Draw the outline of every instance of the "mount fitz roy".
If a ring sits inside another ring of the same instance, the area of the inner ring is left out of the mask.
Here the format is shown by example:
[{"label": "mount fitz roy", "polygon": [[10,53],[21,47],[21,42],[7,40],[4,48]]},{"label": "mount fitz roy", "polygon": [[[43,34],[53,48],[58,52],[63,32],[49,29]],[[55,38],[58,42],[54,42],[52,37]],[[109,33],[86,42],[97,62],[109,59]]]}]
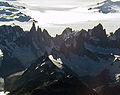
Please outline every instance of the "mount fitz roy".
[{"label": "mount fitz roy", "polygon": [[[58,85],[60,80],[61,81],[66,84],[66,80],[71,81],[80,80],[84,82],[91,88],[95,88],[101,85],[115,81],[116,77],[115,76],[120,73],[120,66],[119,62],[120,50],[120,29],[117,30],[109,35],[106,34],[106,31],[101,24],[99,24],[92,29],[90,29],[87,31],[83,29],[80,31],[75,31],[70,28],[66,28],[61,35],[56,35],[56,37],[51,37],[45,29],[43,30],[39,27],[36,29],[35,23],[33,23],[32,28],[28,31],[24,31],[21,27],[17,26],[5,26],[7,25],[0,26],[0,49],[2,53],[2,56],[0,56],[0,74],[5,80],[5,90],[10,92],[13,91],[12,95],[14,95],[14,91],[18,94],[15,95],[23,95],[28,92],[32,91],[34,91],[30,93],[36,93],[36,88],[38,88],[39,86],[43,86],[43,88],[40,87],[40,93],[44,92],[48,93],[43,89],[46,83],[47,87],[48,90],[50,85],[50,89],[54,89],[55,88],[51,88],[52,83],[57,86],[57,83]],[[95,94],[82,94],[85,95],[97,95],[95,92],[90,90],[90,93],[94,93]],[[58,82],[54,84],[54,80],[59,80]],[[87,87],[85,85],[85,90],[89,91]],[[63,88],[59,88],[59,90],[63,90],[64,86]],[[50,94],[45,94],[45,93],[42,95],[52,95]],[[30,95],[37,95],[35,94],[27,94]],[[34,85],[30,86],[32,82]],[[53,92],[50,93],[57,93],[53,91]],[[55,91],[58,91],[57,88]],[[85,84],[81,84],[79,85],[83,85]],[[85,92],[81,92],[79,93],[83,93]],[[69,88],[69,85],[65,85],[68,86]],[[78,84],[73,84],[76,85]],[[63,95],[65,94],[60,94]],[[17,92],[16,91],[17,88]],[[69,90],[68,93],[69,94]]]},{"label": "mount fitz roy", "polygon": [[119,73],[119,64],[116,60],[116,55],[120,55],[120,39],[119,35],[120,33],[120,29],[116,30],[115,33],[108,36],[107,35],[105,30],[101,24],[98,25],[92,29],[87,30],[89,31],[84,30],[78,31],[74,31],[73,32],[71,28],[66,28],[61,35],[56,35],[56,37],[55,38],[51,37],[45,29],[42,31],[39,27],[36,29],[34,22],[33,25],[30,31],[31,32],[24,32],[23,29],[18,26],[0,26],[0,48],[3,53],[3,56],[0,65],[0,73],[2,77],[5,77],[9,75],[25,69],[25,68],[29,67],[31,63],[35,61],[38,58],[44,55],[52,55],[56,58],[60,58],[62,60],[63,64],[65,64],[80,76],[85,76],[89,75],[91,76],[95,76],[99,74],[105,70],[109,70],[110,76],[110,77],[114,78],[115,74]]}]

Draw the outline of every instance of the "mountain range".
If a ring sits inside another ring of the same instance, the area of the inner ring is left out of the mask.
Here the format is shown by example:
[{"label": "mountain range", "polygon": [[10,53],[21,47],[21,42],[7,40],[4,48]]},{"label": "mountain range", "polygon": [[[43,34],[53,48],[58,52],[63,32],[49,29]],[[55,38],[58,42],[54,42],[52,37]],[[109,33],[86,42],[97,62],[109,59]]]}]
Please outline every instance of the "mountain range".
[{"label": "mountain range", "polygon": [[[34,22],[30,31],[25,31],[20,27],[15,25],[13,26],[5,26],[7,25],[0,26],[0,48],[3,56],[0,57],[1,61],[0,62],[0,74],[5,80],[5,90],[8,91],[12,92],[14,93],[10,95],[13,95],[16,91],[17,95],[25,95],[25,93],[34,93],[39,86],[42,90],[45,87],[52,89],[51,86],[53,81],[58,80],[58,82],[67,78],[71,80],[71,78],[77,80],[84,82],[91,88],[97,88],[98,86],[107,84],[111,82],[115,82],[116,80],[116,74],[120,73],[119,55],[120,57],[120,45],[119,47],[120,41],[120,29],[116,30],[114,33],[106,34],[106,31],[101,24],[99,24],[92,29],[90,29],[87,31],[83,29],[79,31],[72,30],[71,28],[66,28],[61,35],[56,35],[56,37],[51,37],[47,31],[47,30],[37,27],[37,30],[35,24]],[[95,94],[82,94],[85,95],[97,95]],[[40,93],[44,92],[40,89]],[[27,94],[30,95],[37,95],[35,94]],[[48,95],[52,95],[50,94],[45,94]],[[67,95],[65,94],[60,94],[63,95]],[[55,84],[56,86],[56,81]]]}]

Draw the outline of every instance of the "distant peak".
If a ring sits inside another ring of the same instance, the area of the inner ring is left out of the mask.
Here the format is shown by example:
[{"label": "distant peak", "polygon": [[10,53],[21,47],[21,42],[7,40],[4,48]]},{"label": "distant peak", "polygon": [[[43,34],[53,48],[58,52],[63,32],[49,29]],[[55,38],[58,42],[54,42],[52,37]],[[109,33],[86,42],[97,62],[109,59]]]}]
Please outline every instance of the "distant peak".
[{"label": "distant peak", "polygon": [[43,32],[43,34],[51,37],[46,29],[44,29]]},{"label": "distant peak", "polygon": [[104,29],[102,24],[100,22],[98,25],[94,27],[90,32],[89,30],[89,34],[91,34],[93,36],[97,37],[101,39],[103,39],[107,37],[106,32],[106,30]]},{"label": "distant peak", "polygon": [[103,26],[100,22],[97,26],[104,28],[103,27]]},{"label": "distant peak", "polygon": [[108,2],[113,2],[110,0],[105,0]]},{"label": "distant peak", "polygon": [[103,30],[103,26],[100,22],[98,25],[94,27],[94,29],[98,29]]},{"label": "distant peak", "polygon": [[115,35],[119,36],[120,34],[120,28],[115,31]]},{"label": "distant peak", "polygon": [[72,28],[69,28],[69,27],[65,29],[62,34],[67,34],[72,32]]},{"label": "distant peak", "polygon": [[35,22],[33,22],[32,26],[36,27],[35,26]]},{"label": "distant peak", "polygon": [[36,29],[35,22],[33,22],[32,27],[30,30],[30,32],[36,32]]},{"label": "distant peak", "polygon": [[40,29],[38,25],[37,30],[37,32],[42,32],[41,27]]},{"label": "distant peak", "polygon": [[45,29],[43,29],[43,33],[48,34],[48,31]]}]

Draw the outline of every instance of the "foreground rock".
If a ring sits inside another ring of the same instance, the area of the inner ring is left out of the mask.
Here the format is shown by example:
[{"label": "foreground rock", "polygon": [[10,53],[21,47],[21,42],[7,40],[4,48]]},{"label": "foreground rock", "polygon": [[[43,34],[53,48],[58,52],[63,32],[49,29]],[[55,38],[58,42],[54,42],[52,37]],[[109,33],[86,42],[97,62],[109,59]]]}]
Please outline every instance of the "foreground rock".
[{"label": "foreground rock", "polygon": [[60,95],[98,95],[95,91],[89,88],[84,84],[76,78],[75,77],[71,77],[69,78],[65,78],[60,80],[54,81],[54,82],[47,85],[43,87],[34,89],[30,95],[57,95],[55,94]]},{"label": "foreground rock", "polygon": [[[68,77],[58,80],[56,80],[52,82],[49,82],[45,84],[42,86],[38,86],[35,88],[30,92],[25,92],[25,90],[23,87],[20,91],[16,91],[20,89],[18,89],[15,91],[7,95],[98,95],[95,91],[89,88],[79,80],[77,78],[73,77]],[[33,86],[32,82],[31,85],[28,84],[26,89],[29,89],[30,86]]]},{"label": "foreground rock", "polygon": [[[5,90],[8,90],[12,92],[8,95],[98,95],[95,91],[91,89],[83,83],[77,78],[78,76],[74,73],[65,65],[59,60],[55,60],[51,54],[49,57],[46,57],[44,56],[37,60],[36,63],[32,64],[23,74],[18,76],[18,74],[14,75],[13,75],[9,77],[5,80]],[[11,80],[13,81],[10,81]]]},{"label": "foreground rock", "polygon": [[77,78],[77,75],[70,69],[59,60],[61,59],[54,59],[52,55],[48,56],[45,56],[41,57],[26,70],[26,71],[15,74],[10,76],[6,78],[5,79],[5,90],[7,91],[11,91],[9,92],[14,91],[12,92],[16,91],[20,93],[23,93],[30,92],[34,89],[38,87],[36,86],[42,86],[48,82],[53,82],[53,81],[61,79],[68,76],[76,76]]},{"label": "foreground rock", "polygon": [[111,84],[103,85],[96,88],[96,91],[101,95],[120,95],[120,83],[113,83]]}]

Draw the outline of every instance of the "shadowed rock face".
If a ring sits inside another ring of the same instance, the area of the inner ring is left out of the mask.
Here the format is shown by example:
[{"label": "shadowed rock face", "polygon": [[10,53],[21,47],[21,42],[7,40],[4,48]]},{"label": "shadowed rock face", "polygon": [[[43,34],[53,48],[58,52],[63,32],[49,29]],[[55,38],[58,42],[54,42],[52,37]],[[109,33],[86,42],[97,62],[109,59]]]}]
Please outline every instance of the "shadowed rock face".
[{"label": "shadowed rock face", "polygon": [[86,83],[86,85],[87,83],[90,88],[95,88],[101,85],[104,85],[108,83],[113,82],[109,76],[109,71],[108,70],[104,70],[104,71],[99,74],[100,75],[94,76],[95,77],[89,76],[81,77],[82,81]]},{"label": "shadowed rock face", "polygon": [[35,89],[32,91],[31,95],[98,95],[96,92],[91,89],[90,89],[84,84],[76,78],[74,77],[69,77],[71,78],[66,78],[56,81],[53,82],[43,87]]},{"label": "shadowed rock face", "polygon": [[106,31],[104,30],[102,25],[100,23],[99,25],[93,28],[92,31],[91,35],[94,37],[100,38],[101,40],[105,40],[107,38]]},{"label": "shadowed rock face", "polygon": [[[23,91],[27,91],[23,88],[20,89],[22,90],[16,89],[20,91],[15,91],[9,94],[10,95],[98,95],[95,91],[89,88],[83,83],[75,77],[66,77],[58,80],[54,80],[56,81],[46,83],[42,86],[38,86],[35,88],[30,91],[32,92],[25,92]],[[28,83],[30,84],[25,85],[26,89],[28,89],[31,87],[29,86],[33,86],[36,84],[32,83]]]},{"label": "shadowed rock face", "polygon": [[112,83],[114,84],[103,85],[96,88],[96,91],[101,95],[120,95],[120,91],[119,93],[120,89],[120,84],[118,83]]},{"label": "shadowed rock face", "polygon": [[[37,32],[35,28],[35,32],[34,29],[33,29],[35,26],[33,23],[33,26],[30,32],[24,32],[23,29],[18,26],[0,26],[0,48],[3,53],[3,60],[1,62],[0,71],[0,75],[3,77],[9,76],[11,74],[21,71],[30,66],[31,62],[41,56],[44,55],[48,48],[49,49],[51,49],[52,37],[48,35],[44,32],[44,33],[38,28]],[[51,50],[47,50],[49,51]]]},{"label": "shadowed rock face", "polygon": [[[36,61],[36,62],[31,65],[22,75],[16,75],[18,76],[13,75],[12,78],[10,75],[9,77],[5,79],[5,90],[10,91],[18,90],[16,91],[18,92],[20,91],[22,93],[31,92],[31,91],[39,86],[41,87],[45,83],[49,82],[53,82],[53,81],[61,79],[65,77],[73,75],[73,76],[77,76],[76,74],[72,72],[72,70],[68,68],[65,64],[63,64],[59,61],[54,59],[50,59],[52,58],[52,55],[48,56],[50,57],[44,56],[42,57],[37,60]],[[27,92],[22,91],[20,90],[23,89]]]}]

